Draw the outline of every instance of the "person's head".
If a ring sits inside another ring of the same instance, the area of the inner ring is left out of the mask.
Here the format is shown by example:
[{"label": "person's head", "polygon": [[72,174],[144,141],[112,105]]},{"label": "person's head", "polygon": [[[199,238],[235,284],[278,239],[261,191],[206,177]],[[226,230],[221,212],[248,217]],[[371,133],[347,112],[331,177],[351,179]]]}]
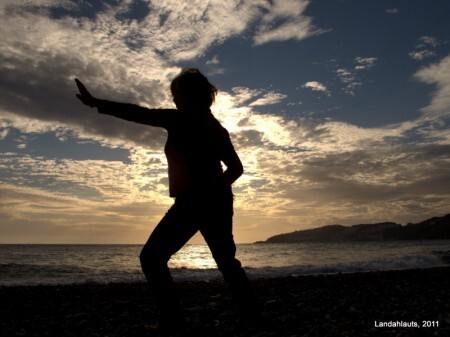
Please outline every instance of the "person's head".
[{"label": "person's head", "polygon": [[173,79],[170,88],[173,96],[173,100],[177,107],[178,108],[208,108],[213,104],[217,92],[217,88],[209,82],[207,78],[197,69],[193,68],[184,68],[178,76]]}]

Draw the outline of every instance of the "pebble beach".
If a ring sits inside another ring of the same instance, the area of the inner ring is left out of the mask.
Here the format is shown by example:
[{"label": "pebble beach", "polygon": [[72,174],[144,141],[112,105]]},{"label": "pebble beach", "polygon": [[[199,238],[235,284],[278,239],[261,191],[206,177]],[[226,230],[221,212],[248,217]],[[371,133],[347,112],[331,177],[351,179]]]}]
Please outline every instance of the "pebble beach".
[{"label": "pebble beach", "polygon": [[[287,336],[450,336],[450,267],[441,267],[410,270],[313,275],[292,277],[257,279],[251,281],[269,325],[251,326],[241,323],[226,286],[222,281],[201,281],[177,283],[187,322],[186,332],[174,336],[221,336],[225,337],[252,336]],[[25,336],[122,337],[159,336],[158,332],[148,329],[149,324],[157,322],[157,312],[146,283],[112,283],[106,284],[43,285],[33,286],[0,286],[0,337]]]}]

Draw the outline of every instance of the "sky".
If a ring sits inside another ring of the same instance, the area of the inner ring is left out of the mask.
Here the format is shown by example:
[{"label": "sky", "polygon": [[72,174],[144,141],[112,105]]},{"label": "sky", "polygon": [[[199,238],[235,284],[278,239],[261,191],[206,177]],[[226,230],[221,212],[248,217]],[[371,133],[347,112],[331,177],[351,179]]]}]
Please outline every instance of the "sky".
[{"label": "sky", "polygon": [[[446,0],[368,0],[304,1],[300,0],[208,1],[143,1],[1,0],[0,8],[0,243],[143,243],[173,202],[168,195],[167,163],[163,151],[166,135],[164,130],[121,120],[98,113],[77,101],[74,78],[79,78],[97,98],[134,103],[151,108],[174,108],[169,88],[171,80],[185,67],[198,67],[220,90],[212,111],[230,133],[234,145],[244,164],[245,174],[234,184],[235,202],[234,236],[237,243],[256,242],[277,234],[332,224],[346,225],[392,221],[404,224],[450,213],[450,2]],[[197,235],[191,243],[204,242]]]}]

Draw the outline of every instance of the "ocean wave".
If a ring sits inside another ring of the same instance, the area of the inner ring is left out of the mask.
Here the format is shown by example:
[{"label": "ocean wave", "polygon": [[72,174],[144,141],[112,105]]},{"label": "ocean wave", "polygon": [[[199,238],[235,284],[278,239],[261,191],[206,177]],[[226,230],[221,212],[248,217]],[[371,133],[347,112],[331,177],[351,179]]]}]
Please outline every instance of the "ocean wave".
[{"label": "ocean wave", "polygon": [[[393,259],[381,259],[370,261],[341,263],[318,265],[302,265],[279,267],[274,267],[268,266],[260,268],[244,268],[250,279],[263,278],[268,278],[294,276],[323,274],[340,273],[365,272],[372,271],[400,270],[422,268],[438,267],[448,265],[436,255],[428,254],[412,254]],[[213,270],[197,270],[197,273],[187,273],[174,270],[173,273],[175,277],[181,280],[195,280],[202,276],[203,278],[214,279],[220,278],[220,272],[217,269]]]},{"label": "ocean wave", "polygon": [[[77,267],[66,265],[38,265],[14,263],[0,263],[0,285],[6,286],[21,285],[39,285],[46,284],[50,285],[73,284],[98,284],[146,282],[142,272],[137,268],[131,271],[111,270],[106,269],[96,270],[89,268]],[[250,279],[308,275],[338,273],[365,272],[370,271],[399,270],[435,267],[447,265],[441,257],[448,256],[448,252],[442,252],[438,254],[434,251],[434,254],[412,254],[390,259],[383,258],[370,261],[353,262],[317,265],[301,265],[278,267],[267,266],[258,268],[244,267]],[[209,281],[222,279],[222,275],[217,268],[199,269],[182,267],[170,269],[175,281]]]}]

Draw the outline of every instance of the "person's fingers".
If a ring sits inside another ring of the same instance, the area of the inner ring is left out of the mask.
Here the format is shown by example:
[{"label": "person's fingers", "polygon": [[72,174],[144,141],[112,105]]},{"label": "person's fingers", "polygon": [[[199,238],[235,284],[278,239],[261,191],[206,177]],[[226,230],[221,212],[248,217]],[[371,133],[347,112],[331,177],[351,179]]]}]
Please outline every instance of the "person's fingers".
[{"label": "person's fingers", "polygon": [[81,82],[82,81],[80,81],[76,78],[75,77],[75,81],[78,88],[79,89],[84,86],[83,85]]},{"label": "person's fingers", "polygon": [[81,95],[84,96],[91,96],[91,95],[82,82],[77,79],[75,79],[76,84],[79,90]]},{"label": "person's fingers", "polygon": [[78,87],[83,86],[85,86],[83,84],[79,79],[75,78],[75,81]]},{"label": "person's fingers", "polygon": [[76,96],[82,103],[91,107],[94,107],[95,98],[92,96],[81,81],[77,79],[75,79],[76,84],[79,90],[79,92]]}]

